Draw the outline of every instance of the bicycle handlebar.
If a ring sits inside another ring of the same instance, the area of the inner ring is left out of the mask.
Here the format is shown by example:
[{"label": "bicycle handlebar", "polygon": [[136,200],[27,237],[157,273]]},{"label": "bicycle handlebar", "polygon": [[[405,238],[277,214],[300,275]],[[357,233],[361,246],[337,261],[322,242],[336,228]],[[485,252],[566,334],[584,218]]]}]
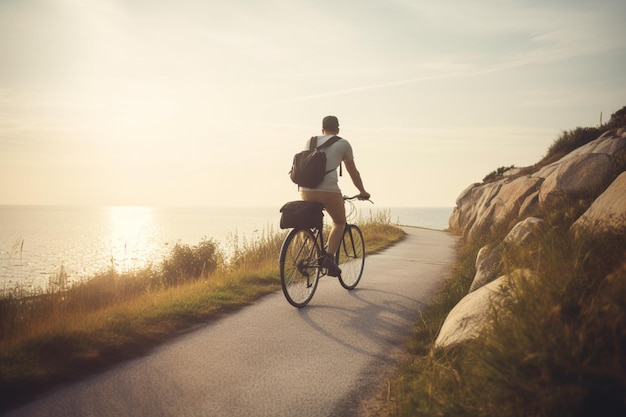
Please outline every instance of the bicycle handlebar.
[{"label": "bicycle handlebar", "polygon": [[344,201],[357,199],[361,201],[367,201],[373,204],[374,204],[374,202],[368,198],[362,198],[359,193],[358,195],[350,196],[344,195],[343,197]]}]

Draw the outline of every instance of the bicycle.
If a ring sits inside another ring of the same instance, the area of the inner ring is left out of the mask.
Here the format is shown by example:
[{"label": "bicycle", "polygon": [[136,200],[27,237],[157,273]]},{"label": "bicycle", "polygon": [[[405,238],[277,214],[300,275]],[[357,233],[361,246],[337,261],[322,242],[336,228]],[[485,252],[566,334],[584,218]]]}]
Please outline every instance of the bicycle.
[{"label": "bicycle", "polygon": [[[326,254],[326,248],[324,244],[323,227],[306,228],[302,227],[296,227],[291,230],[285,238],[282,245],[279,259],[282,290],[288,302],[292,305],[299,308],[304,307],[312,298],[316,290],[320,278],[326,275],[328,271],[320,265]],[[361,229],[355,224],[347,223],[343,235],[339,248],[335,254],[335,258],[342,272],[338,277],[340,283],[346,290],[352,290],[357,286],[363,273],[365,258],[365,245]],[[359,199],[358,195],[350,197],[343,196],[344,201],[350,205],[350,211],[345,218],[349,219],[355,211],[354,200]]]}]

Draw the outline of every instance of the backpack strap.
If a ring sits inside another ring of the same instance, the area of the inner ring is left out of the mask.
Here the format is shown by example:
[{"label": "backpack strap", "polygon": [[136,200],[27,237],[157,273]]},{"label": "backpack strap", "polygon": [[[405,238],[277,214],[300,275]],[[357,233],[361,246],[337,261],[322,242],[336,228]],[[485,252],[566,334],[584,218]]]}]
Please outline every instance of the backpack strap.
[{"label": "backpack strap", "polygon": [[[310,150],[313,150],[315,147],[318,151],[329,146],[341,139],[340,137],[335,135],[329,139],[323,144],[319,146],[317,146],[317,141],[318,137],[317,136],[313,136],[310,141]],[[339,167],[339,176],[342,176],[342,162],[340,162]],[[325,173],[327,174],[333,171],[334,170],[330,170]]]},{"label": "backpack strap", "polygon": [[317,136],[313,136],[311,140],[311,149],[315,148],[314,147],[318,150],[325,148],[333,144],[342,138],[336,136],[334,136],[329,139],[323,144],[319,146],[314,146],[315,145],[317,145]]}]

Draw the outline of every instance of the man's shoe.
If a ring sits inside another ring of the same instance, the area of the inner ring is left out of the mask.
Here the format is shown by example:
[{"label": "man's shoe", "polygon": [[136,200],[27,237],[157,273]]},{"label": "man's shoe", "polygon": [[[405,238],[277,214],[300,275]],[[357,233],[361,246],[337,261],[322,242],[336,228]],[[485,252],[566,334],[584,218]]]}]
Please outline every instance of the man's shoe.
[{"label": "man's shoe", "polygon": [[341,273],[341,270],[337,265],[332,254],[326,254],[326,255],[322,263],[322,267],[326,269],[327,269],[327,275],[334,277],[338,277]]}]

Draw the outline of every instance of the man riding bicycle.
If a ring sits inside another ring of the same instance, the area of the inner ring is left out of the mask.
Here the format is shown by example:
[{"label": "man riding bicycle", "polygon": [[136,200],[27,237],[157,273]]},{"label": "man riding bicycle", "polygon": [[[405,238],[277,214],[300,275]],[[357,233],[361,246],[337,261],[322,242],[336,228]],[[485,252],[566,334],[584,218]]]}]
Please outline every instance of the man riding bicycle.
[{"label": "man riding bicycle", "polygon": [[[346,223],[346,213],[342,193],[338,185],[337,169],[343,161],[355,187],[360,191],[359,198],[367,199],[371,196],[365,189],[359,172],[356,167],[351,144],[346,140],[342,138],[336,142],[324,149],[326,156],[326,172],[330,171],[316,188],[299,187],[301,199],[307,201],[315,201],[322,204],[333,221],[333,225],[328,240],[327,254],[321,266],[327,269],[330,276],[339,276],[341,271],[337,264],[334,256],[340,244]],[[339,125],[338,118],[334,116],[325,116],[322,122],[322,136],[317,136],[317,146],[321,145],[331,138],[339,134]],[[305,149],[309,149],[310,139],[305,143]]]}]

